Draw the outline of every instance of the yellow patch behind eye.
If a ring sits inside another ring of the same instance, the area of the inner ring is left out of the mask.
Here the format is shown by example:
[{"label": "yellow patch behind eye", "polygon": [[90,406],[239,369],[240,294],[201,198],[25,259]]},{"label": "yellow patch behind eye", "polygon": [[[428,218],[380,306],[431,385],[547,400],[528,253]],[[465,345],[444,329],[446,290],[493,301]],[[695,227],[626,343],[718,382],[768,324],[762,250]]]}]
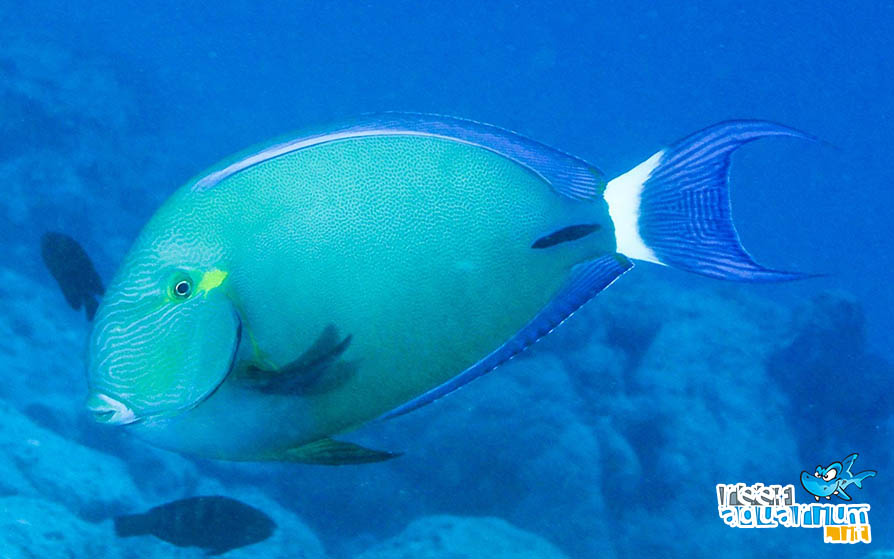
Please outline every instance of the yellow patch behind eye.
[{"label": "yellow patch behind eye", "polygon": [[212,269],[206,272],[205,272],[197,287],[198,291],[203,293],[207,296],[208,292],[220,286],[224,281],[228,275],[228,272],[217,269]]}]

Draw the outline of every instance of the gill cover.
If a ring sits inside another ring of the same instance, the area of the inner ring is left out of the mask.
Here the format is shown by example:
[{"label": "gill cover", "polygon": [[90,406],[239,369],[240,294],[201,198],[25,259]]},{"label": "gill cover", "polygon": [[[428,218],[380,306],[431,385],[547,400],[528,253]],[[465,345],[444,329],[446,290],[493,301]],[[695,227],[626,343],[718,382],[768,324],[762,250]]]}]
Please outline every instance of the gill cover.
[{"label": "gill cover", "polygon": [[238,348],[241,327],[239,315],[226,292],[227,272],[216,268],[167,268],[160,270],[151,264],[130,262],[110,288],[98,312],[89,347],[89,378],[90,394],[87,404],[99,422],[123,424],[154,416],[166,416],[190,409],[211,395],[228,375]]}]

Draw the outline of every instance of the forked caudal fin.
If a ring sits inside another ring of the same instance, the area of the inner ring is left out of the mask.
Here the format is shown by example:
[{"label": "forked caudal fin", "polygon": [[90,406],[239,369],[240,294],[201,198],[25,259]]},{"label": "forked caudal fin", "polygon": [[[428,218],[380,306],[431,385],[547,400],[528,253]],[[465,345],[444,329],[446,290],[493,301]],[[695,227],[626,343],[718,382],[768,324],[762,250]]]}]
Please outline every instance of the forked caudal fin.
[{"label": "forked caudal fin", "polygon": [[785,136],[814,140],[811,136],[790,128],[769,122],[752,120],[722,122],[693,134],[654,155],[630,171],[608,182],[604,195],[615,227],[618,251],[630,258],[653,262],[720,279],[759,282],[784,281],[808,277],[803,274],[768,269],[755,262],[741,244],[731,217],[728,177],[731,153],[742,145],[764,137]]}]

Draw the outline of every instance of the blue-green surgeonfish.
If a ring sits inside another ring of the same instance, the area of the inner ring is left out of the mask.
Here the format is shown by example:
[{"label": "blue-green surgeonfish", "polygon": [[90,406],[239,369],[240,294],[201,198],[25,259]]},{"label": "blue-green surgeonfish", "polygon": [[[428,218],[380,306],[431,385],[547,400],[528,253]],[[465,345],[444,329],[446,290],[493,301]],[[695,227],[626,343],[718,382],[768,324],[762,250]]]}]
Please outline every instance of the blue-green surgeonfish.
[{"label": "blue-green surgeonfish", "polygon": [[412,114],[383,114],[270,145],[222,163],[176,191],[143,228],[101,301],[89,342],[89,409],[99,422],[122,425],[153,445],[193,455],[226,460],[275,460],[329,464],[372,462],[395,456],[331,438],[372,420],[403,414],[435,400],[495,368],[536,342],[633,266],[634,259],[665,265],[716,278],[757,282],[795,279],[802,276],[757,265],[741,246],[730,215],[728,169],[731,153],[743,144],[768,136],[808,137],[795,130],[764,121],[731,121],[717,124],[674,143],[612,181],[586,161],[500,128],[457,118]]},{"label": "blue-green surgeonfish", "polygon": [[850,470],[858,457],[858,453],[853,453],[840,462],[835,462],[826,467],[819,465],[811,476],[806,470],[801,472],[801,484],[807,492],[814,496],[818,502],[822,496],[830,500],[832,495],[836,495],[843,500],[850,501],[852,497],[844,490],[854,484],[858,489],[862,489],[862,483],[866,478],[876,476],[877,472],[873,470],[867,470],[854,475]]}]

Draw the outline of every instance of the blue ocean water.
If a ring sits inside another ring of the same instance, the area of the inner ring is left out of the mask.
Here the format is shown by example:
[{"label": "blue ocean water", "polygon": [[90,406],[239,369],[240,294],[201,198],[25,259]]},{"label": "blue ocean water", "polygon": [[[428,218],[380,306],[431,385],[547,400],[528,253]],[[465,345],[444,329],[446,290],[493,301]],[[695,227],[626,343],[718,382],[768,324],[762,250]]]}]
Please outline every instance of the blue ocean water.
[{"label": "blue ocean water", "polygon": [[[4,3],[0,12],[0,170],[3,185],[3,369],[0,490],[0,556],[202,556],[197,550],[174,548],[150,538],[118,541],[109,518],[194,494],[226,493],[267,511],[281,525],[275,539],[230,553],[236,556],[414,557],[519,555],[569,557],[867,555],[892,548],[892,437],[891,257],[885,246],[892,231],[888,151],[894,135],[891,120],[893,3],[714,2],[709,5],[677,3],[344,3],[234,2],[205,6],[162,2]],[[238,150],[297,129],[379,110],[421,111],[462,116],[506,127],[582,157],[616,177],[680,136],[729,118],[763,118],[796,127],[822,139],[821,144],[772,138],[746,147],[734,157],[731,180],[734,216],[744,244],[758,260],[778,268],[826,274],[820,278],[773,286],[730,284],[646,265],[639,266],[527,356],[446,400],[392,423],[363,429],[357,440],[406,452],[390,464],[339,468],[195,461],[153,449],[86,419],[83,347],[89,325],[68,308],[39,259],[39,236],[50,229],[78,237],[108,279],[142,225],[169,193],[202,169]],[[798,503],[812,498],[798,484],[799,472],[838,461],[858,451],[855,469],[879,471],[850,496],[871,505],[872,544],[825,545],[819,528],[742,529],[725,526],[718,513],[717,483],[795,484]]]}]

